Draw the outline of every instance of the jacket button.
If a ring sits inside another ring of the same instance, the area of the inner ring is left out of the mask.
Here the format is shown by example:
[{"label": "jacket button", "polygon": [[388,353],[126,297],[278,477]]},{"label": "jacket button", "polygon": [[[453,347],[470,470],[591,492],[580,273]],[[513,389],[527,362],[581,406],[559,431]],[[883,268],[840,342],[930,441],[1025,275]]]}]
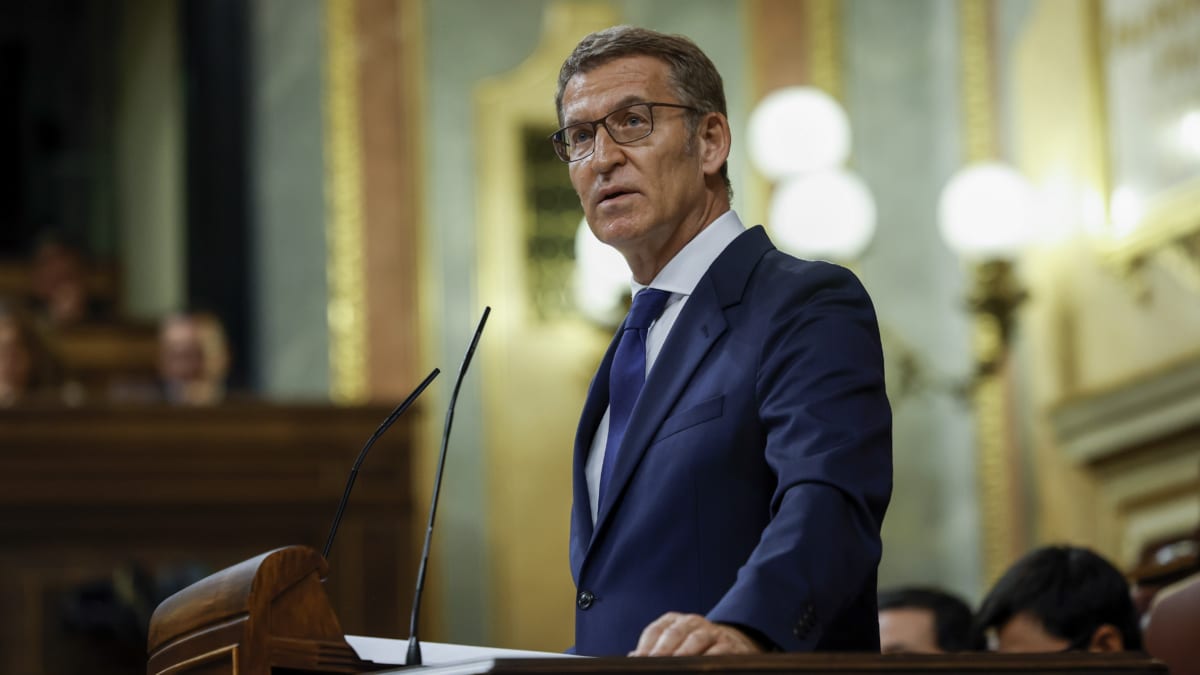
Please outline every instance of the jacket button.
[{"label": "jacket button", "polygon": [[594,604],[595,598],[594,594],[587,590],[581,591],[577,594],[577,607],[581,610],[587,610]]}]

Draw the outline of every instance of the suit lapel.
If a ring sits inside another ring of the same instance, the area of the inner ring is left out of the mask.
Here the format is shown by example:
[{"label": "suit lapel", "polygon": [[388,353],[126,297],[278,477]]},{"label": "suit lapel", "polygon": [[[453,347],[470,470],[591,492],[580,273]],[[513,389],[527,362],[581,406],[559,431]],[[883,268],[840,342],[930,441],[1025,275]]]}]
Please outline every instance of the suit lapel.
[{"label": "suit lapel", "polygon": [[711,284],[702,279],[684,306],[655,362],[629,419],[603,502],[596,517],[596,525],[592,537],[593,542],[603,529],[614,506],[618,503],[654,435],[712,345],[725,330],[726,323]]},{"label": "suit lapel", "polygon": [[586,477],[586,463],[597,428],[608,406],[609,398],[609,373],[617,344],[625,326],[623,322],[618,328],[594,377],[590,386],[575,437],[573,464],[573,499],[570,540],[570,560],[573,574],[577,580],[584,555],[592,538],[593,528]]},{"label": "suit lapel", "polygon": [[649,444],[714,343],[729,328],[723,310],[740,302],[751,274],[763,255],[774,248],[760,225],[748,230],[732,242],[703,276],[682,310],[664,344],[633,409],[606,492],[606,499],[599,506],[596,522],[592,524],[587,500],[580,503],[579,495],[587,495],[584,467],[596,428],[608,404],[608,371],[623,325],[619,329],[592,384],[576,438],[575,455],[575,491],[571,543],[572,568],[577,580],[584,562],[594,543],[600,538]]}]

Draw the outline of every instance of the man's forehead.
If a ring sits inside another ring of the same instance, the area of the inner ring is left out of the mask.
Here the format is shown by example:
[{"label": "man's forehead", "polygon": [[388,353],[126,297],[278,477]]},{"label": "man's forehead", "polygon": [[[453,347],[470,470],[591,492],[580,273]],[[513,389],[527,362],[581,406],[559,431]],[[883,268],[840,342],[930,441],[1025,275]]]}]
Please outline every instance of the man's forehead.
[{"label": "man's forehead", "polygon": [[564,122],[570,123],[594,119],[624,105],[654,100],[661,101],[670,95],[669,68],[667,63],[654,57],[639,55],[616,58],[575,74],[564,87],[562,102]]}]

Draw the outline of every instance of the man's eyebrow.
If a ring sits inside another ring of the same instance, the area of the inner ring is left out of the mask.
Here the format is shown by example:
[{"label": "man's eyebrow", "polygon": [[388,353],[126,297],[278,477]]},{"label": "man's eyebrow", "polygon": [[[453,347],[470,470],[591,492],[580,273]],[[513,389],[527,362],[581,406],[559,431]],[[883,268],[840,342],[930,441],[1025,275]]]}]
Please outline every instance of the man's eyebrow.
[{"label": "man's eyebrow", "polygon": [[[603,115],[606,116],[619,109],[635,104],[649,102],[645,97],[634,94],[625,96],[621,99],[610,109]],[[572,126],[579,123],[596,121],[594,120],[578,120],[566,115],[564,118],[564,126]]]}]

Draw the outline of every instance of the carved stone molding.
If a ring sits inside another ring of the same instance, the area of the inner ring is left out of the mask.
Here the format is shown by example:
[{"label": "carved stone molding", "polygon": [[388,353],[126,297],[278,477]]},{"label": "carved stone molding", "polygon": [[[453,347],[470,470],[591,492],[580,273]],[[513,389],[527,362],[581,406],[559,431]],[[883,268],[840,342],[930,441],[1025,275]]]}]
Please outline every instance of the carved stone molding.
[{"label": "carved stone molding", "polygon": [[1200,444],[1200,353],[1184,362],[1095,393],[1074,396],[1056,406],[1051,412],[1051,420],[1060,446],[1066,454],[1077,462],[1089,464],[1112,458],[1124,452],[1191,430],[1196,434]]},{"label": "carved stone molding", "polygon": [[1070,398],[1052,409],[1050,417],[1060,449],[1090,475],[1098,492],[1094,507],[1099,547],[1116,555],[1121,566],[1135,566],[1146,545],[1174,536],[1192,533],[1200,523],[1200,353],[1176,364],[1099,391]]}]

